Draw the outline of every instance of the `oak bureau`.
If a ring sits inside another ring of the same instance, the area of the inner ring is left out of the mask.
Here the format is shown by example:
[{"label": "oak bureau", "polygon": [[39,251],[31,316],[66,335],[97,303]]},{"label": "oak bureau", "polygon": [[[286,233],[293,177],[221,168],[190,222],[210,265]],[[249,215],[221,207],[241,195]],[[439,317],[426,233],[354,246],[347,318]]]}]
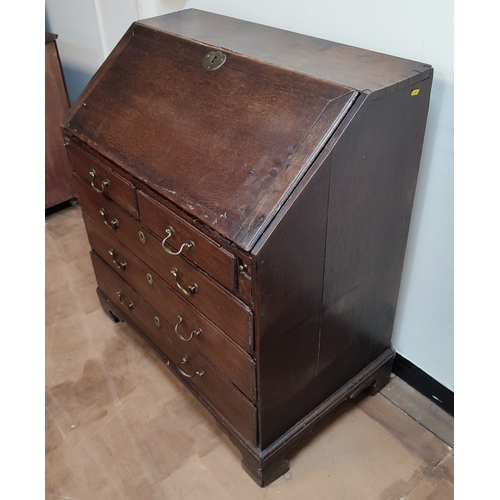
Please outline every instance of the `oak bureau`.
[{"label": "oak bureau", "polygon": [[428,65],[191,9],[133,23],[70,110],[62,128],[88,235],[101,304],[111,318],[128,322],[207,408],[240,451],[244,469],[263,487],[289,470],[286,454],[329,411],[366,388],[374,394],[388,382],[394,353],[390,342],[430,98],[433,69]]}]

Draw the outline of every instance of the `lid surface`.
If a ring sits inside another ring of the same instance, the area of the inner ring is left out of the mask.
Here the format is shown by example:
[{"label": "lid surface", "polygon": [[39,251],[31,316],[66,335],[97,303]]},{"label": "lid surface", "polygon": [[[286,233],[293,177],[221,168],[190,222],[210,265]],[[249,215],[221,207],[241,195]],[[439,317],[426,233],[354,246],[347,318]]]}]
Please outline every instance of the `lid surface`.
[{"label": "lid surface", "polygon": [[430,65],[332,41],[318,38],[195,9],[185,9],[171,14],[143,20],[139,23],[164,32],[174,33],[182,37],[200,41],[216,46],[225,47],[254,59],[350,87],[360,92],[367,90],[375,92],[414,78],[418,81],[430,76]]},{"label": "lid surface", "polygon": [[[70,113],[67,130],[156,191],[245,250],[249,250],[313,161],[357,96],[357,92],[346,87],[257,61],[236,53],[134,24],[130,37],[121,50],[113,54]],[[212,50],[221,50],[227,58],[221,68],[211,71],[204,68],[203,59]]]}]

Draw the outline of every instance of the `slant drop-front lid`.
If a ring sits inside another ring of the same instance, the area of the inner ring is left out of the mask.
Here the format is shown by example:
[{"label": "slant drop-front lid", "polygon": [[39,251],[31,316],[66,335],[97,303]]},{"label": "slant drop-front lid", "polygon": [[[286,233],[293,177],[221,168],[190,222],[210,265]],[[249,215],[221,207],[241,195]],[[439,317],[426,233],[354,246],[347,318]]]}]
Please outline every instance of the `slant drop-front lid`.
[{"label": "slant drop-front lid", "polygon": [[[135,24],[103,65],[70,112],[67,130],[147,185],[245,250],[250,249],[317,155],[353,102],[357,94],[354,90],[302,74],[262,63],[220,47],[214,47]],[[215,59],[207,56],[211,51],[220,52]],[[212,62],[217,68],[206,68]]]}]

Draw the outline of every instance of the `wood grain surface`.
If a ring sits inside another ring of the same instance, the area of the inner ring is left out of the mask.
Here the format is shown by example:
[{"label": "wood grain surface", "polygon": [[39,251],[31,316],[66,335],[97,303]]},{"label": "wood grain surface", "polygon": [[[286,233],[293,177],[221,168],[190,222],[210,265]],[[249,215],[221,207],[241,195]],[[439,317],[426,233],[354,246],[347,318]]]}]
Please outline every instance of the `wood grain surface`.
[{"label": "wood grain surface", "polygon": [[[254,366],[253,359],[232,341],[227,335],[176,293],[162,278],[139,259],[128,249],[84,213],[84,219],[89,239],[93,249],[108,265],[114,269],[144,298],[165,318],[162,328],[168,328],[170,335],[179,335],[189,339],[191,332],[202,332],[194,336],[189,343],[209,360],[251,400],[255,399]],[[112,249],[114,255],[109,255]],[[178,316],[182,315],[182,322]],[[124,261],[126,265],[120,266]]]},{"label": "wood grain surface", "polygon": [[353,89],[268,65],[231,53],[220,70],[207,71],[201,62],[211,47],[137,26],[128,42],[80,106],[75,108],[66,129],[174,203],[247,251],[305,172],[357,95]]},{"label": "wood grain surface", "polygon": [[46,33],[45,42],[45,209],[49,208],[75,197],[72,180],[71,169],[65,147],[61,126],[62,121],[69,108],[69,102],[60,62],[55,34]]}]

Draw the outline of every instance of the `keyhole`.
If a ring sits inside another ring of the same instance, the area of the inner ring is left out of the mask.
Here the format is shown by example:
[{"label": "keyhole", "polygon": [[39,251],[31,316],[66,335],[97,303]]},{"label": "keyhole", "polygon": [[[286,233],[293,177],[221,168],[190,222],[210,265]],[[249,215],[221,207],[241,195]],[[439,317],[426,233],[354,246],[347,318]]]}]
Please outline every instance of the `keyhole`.
[{"label": "keyhole", "polygon": [[207,54],[203,60],[203,64],[206,70],[212,71],[219,68],[225,63],[226,59],[226,55],[218,51],[212,51]]}]

